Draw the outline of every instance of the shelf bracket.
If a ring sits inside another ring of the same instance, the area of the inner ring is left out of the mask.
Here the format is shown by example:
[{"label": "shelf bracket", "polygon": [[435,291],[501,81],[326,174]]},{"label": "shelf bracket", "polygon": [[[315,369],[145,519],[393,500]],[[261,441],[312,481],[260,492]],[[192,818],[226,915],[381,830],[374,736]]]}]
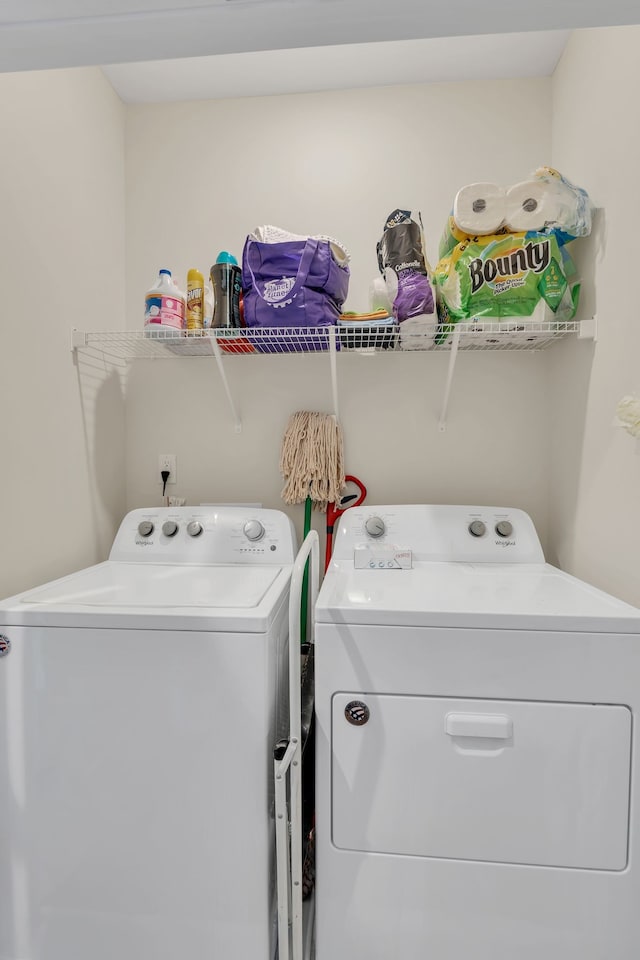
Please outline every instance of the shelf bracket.
[{"label": "shelf bracket", "polygon": [[337,357],[336,334],[336,330],[335,326],[329,326],[329,348],[331,376],[333,407],[333,412],[336,419],[339,419],[338,385],[337,384]]},{"label": "shelf bracket", "polygon": [[578,328],[578,339],[589,339],[595,342],[597,341],[597,316],[593,315],[592,317],[586,318],[581,321]]},{"label": "shelf bracket", "polygon": [[71,332],[71,349],[73,353],[76,353],[79,348],[84,348],[87,344],[87,334],[74,328]]},{"label": "shelf bracket", "polygon": [[446,421],[452,382],[456,363],[461,333],[461,326],[457,324],[453,333],[446,381],[440,417],[438,427],[440,432],[446,432]]},{"label": "shelf bracket", "polygon": [[222,352],[215,336],[211,336],[211,342],[219,372],[227,398],[232,414],[234,422],[234,428],[236,433],[240,433],[242,429],[242,425],[241,420],[233,400],[222,358]]}]

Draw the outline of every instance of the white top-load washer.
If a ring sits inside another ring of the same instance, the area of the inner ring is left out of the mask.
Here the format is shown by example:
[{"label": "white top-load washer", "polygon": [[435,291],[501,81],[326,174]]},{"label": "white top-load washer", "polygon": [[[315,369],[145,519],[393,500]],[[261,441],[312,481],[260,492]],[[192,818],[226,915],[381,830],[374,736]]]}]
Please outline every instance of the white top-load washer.
[{"label": "white top-load washer", "polygon": [[287,654],[289,585],[296,546],[292,524],[282,512],[263,509],[188,507],[134,510],[123,519],[108,561],[0,603],[0,958],[10,960],[269,960],[274,951],[273,747],[288,711]]},{"label": "white top-load washer", "polygon": [[388,959],[433,960],[636,960],[640,955],[640,744],[634,730],[640,708],[640,611],[546,564],[531,519],[518,509],[421,505],[353,508],[341,517],[332,560],[316,605],[315,652],[316,738],[316,960]]}]

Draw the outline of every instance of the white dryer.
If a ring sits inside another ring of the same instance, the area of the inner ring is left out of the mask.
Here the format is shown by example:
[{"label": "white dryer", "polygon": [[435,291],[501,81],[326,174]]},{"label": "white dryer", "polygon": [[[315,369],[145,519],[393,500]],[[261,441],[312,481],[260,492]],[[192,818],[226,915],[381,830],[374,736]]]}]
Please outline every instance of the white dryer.
[{"label": "white dryer", "polygon": [[278,510],[183,507],[132,511],[122,522],[108,561],[0,603],[0,958],[8,960],[269,960],[274,951],[273,748],[288,711],[287,663],[288,597],[296,546],[291,521]]},{"label": "white dryer", "polygon": [[546,564],[530,517],[516,509],[416,505],[350,509],[341,519],[333,556],[316,605],[315,660],[316,728],[316,960],[465,960],[636,960],[640,955],[640,740],[634,733],[640,707],[640,611]]}]

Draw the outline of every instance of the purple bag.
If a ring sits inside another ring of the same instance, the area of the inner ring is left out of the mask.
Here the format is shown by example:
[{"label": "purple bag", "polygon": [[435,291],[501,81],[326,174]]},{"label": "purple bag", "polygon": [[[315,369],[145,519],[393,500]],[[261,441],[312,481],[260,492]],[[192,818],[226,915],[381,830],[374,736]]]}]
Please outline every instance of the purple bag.
[{"label": "purple bag", "polygon": [[[348,292],[349,270],[347,266],[341,267],[334,258],[328,241],[313,239],[272,243],[259,242],[248,237],[245,243],[242,260],[242,273],[244,316],[248,334],[260,352],[280,352],[300,350],[322,350],[328,348],[328,332],[322,329],[336,324]],[[289,338],[270,333],[273,328],[319,328],[316,334],[304,335],[304,341],[295,333]]]}]

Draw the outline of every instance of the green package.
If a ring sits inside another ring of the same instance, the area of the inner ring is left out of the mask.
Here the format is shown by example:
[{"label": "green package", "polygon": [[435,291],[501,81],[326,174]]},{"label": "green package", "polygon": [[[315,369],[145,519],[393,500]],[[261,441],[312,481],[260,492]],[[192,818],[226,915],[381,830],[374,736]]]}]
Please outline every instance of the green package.
[{"label": "green package", "polygon": [[[435,270],[434,279],[438,296],[440,324],[449,324],[481,317],[490,320],[531,317],[543,300],[555,320],[566,322],[575,316],[579,287],[575,278],[575,269],[566,248],[560,248],[554,233],[511,233],[479,237],[466,237],[442,257]],[[445,334],[439,336],[437,342],[444,342]]]}]

